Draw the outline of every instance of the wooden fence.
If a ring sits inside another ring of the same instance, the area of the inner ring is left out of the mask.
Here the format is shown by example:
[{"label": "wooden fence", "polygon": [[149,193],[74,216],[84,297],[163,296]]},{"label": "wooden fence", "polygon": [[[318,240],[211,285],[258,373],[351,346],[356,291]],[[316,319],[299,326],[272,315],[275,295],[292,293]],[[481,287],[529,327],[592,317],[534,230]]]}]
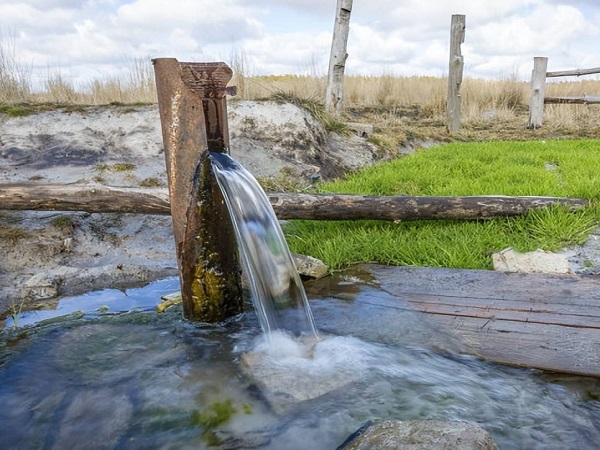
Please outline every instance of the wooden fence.
[{"label": "wooden fence", "polygon": [[451,21],[450,53],[449,58],[448,88],[447,93],[447,128],[450,133],[458,131],[460,127],[461,119],[461,98],[460,89],[463,77],[464,59],[461,50],[461,44],[465,42],[466,15],[453,15]]},{"label": "wooden fence", "polygon": [[545,90],[546,78],[569,76],[580,76],[600,73],[600,67],[588,69],[578,69],[566,71],[561,71],[547,72],[548,57],[534,57],[534,68],[532,72],[531,87],[531,93],[529,105],[530,114],[529,115],[528,128],[531,129],[541,128],[543,121],[544,104],[600,104],[600,97],[596,96],[566,97],[551,97],[545,96]]}]

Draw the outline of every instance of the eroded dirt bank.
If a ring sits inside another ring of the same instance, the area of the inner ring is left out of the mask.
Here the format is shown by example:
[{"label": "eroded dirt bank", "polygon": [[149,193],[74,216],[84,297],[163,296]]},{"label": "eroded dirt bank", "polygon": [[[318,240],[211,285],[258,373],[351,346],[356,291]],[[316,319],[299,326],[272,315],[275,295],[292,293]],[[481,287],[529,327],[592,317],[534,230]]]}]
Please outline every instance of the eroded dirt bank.
[{"label": "eroded dirt bank", "polygon": [[[74,213],[50,211],[8,211],[0,209],[0,318],[24,304],[28,306],[65,294],[74,294],[107,287],[129,287],[177,273],[170,217],[127,214]],[[149,187],[167,186],[167,182],[159,115],[156,106],[111,106],[82,108],[76,111],[56,110],[15,118],[0,116],[0,183],[24,182],[31,183],[100,183],[112,186]],[[322,125],[304,110],[292,104],[242,101],[228,104],[231,154],[257,177],[295,177],[307,183],[317,178],[328,179],[382,159],[379,151],[364,138],[354,135],[342,137],[325,131]]]}]

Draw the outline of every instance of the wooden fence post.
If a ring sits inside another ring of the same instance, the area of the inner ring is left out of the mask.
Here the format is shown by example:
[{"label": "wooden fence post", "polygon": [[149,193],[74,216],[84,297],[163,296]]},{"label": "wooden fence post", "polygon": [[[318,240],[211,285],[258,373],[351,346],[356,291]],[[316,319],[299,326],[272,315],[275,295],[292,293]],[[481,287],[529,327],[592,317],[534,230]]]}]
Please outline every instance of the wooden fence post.
[{"label": "wooden fence post", "polygon": [[461,44],[464,43],[466,23],[465,15],[452,15],[449,64],[447,103],[447,128],[450,133],[457,131],[460,127],[461,117],[461,98],[460,91],[463,75],[464,60],[461,51]]},{"label": "wooden fence post", "polygon": [[529,119],[527,128],[532,129],[541,128],[543,121],[545,91],[545,87],[548,59],[547,57],[534,57],[534,67],[532,72],[531,85],[531,93],[529,105]]},{"label": "wooden fence post", "polygon": [[334,114],[340,113],[343,108],[343,84],[345,65],[347,57],[347,43],[349,32],[349,26],[352,7],[352,0],[338,0],[336,14],[329,64],[328,77],[325,102],[327,111]]},{"label": "wooden fence post", "polygon": [[224,63],[181,63],[173,58],[153,59],[169,186],[170,202],[180,279],[184,317],[193,321],[215,323],[243,312],[243,304],[237,243],[231,220],[211,166],[209,152],[228,152],[228,134],[225,98],[227,82],[231,79],[231,69]]}]

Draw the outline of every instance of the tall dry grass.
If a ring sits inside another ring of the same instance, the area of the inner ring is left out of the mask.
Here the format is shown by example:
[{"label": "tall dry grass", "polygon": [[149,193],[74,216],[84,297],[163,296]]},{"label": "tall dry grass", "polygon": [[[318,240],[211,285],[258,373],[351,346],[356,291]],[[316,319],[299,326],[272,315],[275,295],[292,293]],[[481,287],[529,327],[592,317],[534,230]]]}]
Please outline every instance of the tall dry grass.
[{"label": "tall dry grass", "polygon": [[25,102],[29,99],[30,93],[30,71],[18,62],[14,36],[10,35],[4,35],[0,29],[0,103],[16,103]]},{"label": "tall dry grass", "polygon": [[[130,65],[127,76],[119,78],[96,79],[83,86],[76,86],[60,71],[49,73],[41,91],[32,91],[31,68],[19,65],[13,37],[0,34],[0,104],[42,103],[86,105],[156,103],[156,93],[153,69],[150,59],[136,59]],[[444,77],[403,77],[390,75],[372,76],[351,76],[345,76],[345,106],[349,109],[355,108],[372,109],[384,113],[412,107],[420,117],[445,121],[447,81]],[[490,80],[465,78],[462,85],[462,123],[483,121],[497,118],[506,119],[527,113],[529,97],[529,83],[513,76]],[[306,70],[310,75],[258,76],[253,74],[244,54],[233,51],[229,63],[235,73],[232,82],[238,89],[237,99],[264,99],[283,93],[318,101],[323,101],[326,85],[326,76],[318,76],[318,69]],[[556,127],[596,127],[600,120],[600,106],[574,105],[546,105],[544,119],[545,124]],[[574,81],[551,82],[547,84],[546,94],[552,96],[600,95],[600,80],[581,79]]]},{"label": "tall dry grass", "polygon": [[83,87],[77,87],[59,71],[48,76],[45,82],[45,89],[39,92],[30,93],[28,97],[28,103],[44,103],[88,105],[101,105],[115,103],[127,104],[156,103],[156,90],[153,69],[150,61],[136,59],[131,63],[126,76],[121,78],[106,78],[93,80]]},{"label": "tall dry grass", "polygon": [[115,103],[156,103],[156,92],[153,69],[150,60],[135,59],[131,62],[126,75],[118,78],[95,79],[83,87],[77,86],[59,69],[53,72],[49,72],[43,83],[43,89],[32,89],[32,68],[24,65],[19,60],[14,36],[3,34],[0,29],[0,104],[8,105],[45,103],[65,105],[97,105]]},{"label": "tall dry grass", "polygon": [[[444,121],[446,112],[447,79],[442,77],[402,77],[387,75],[380,76],[345,76],[344,103],[346,108],[372,108],[382,112],[412,106],[418,107],[418,111],[421,117]],[[530,83],[513,76],[490,80],[465,78],[461,87],[463,122],[476,122],[498,118],[507,120],[527,113],[530,93]],[[326,77],[287,75],[285,76],[253,76],[244,78],[244,88],[238,98],[249,99],[267,98],[278,92],[291,92],[300,97],[323,99],[326,82]],[[597,127],[600,122],[600,105],[545,105],[544,124],[555,127]],[[585,95],[600,96],[600,80],[552,82],[547,83],[546,93],[550,96],[580,96]]]}]

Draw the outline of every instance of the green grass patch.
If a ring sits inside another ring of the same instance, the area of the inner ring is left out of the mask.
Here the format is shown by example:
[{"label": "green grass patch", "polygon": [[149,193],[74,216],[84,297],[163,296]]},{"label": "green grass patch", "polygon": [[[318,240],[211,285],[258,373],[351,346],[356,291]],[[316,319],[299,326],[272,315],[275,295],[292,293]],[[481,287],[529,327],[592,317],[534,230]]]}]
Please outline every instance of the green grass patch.
[{"label": "green grass patch", "polygon": [[322,191],[354,194],[448,196],[475,195],[531,195],[577,197],[593,199],[600,199],[600,141],[596,140],[568,141],[454,143],[419,151],[408,157],[401,158],[388,163],[376,165],[350,175],[344,179],[322,185]]},{"label": "green grass patch", "polygon": [[94,167],[95,170],[99,172],[109,171],[116,172],[122,172],[131,171],[135,169],[136,165],[132,163],[115,163],[110,165],[106,164],[96,164]]},{"label": "green grass patch", "polygon": [[313,186],[302,180],[296,172],[291,167],[283,167],[281,170],[279,175],[274,177],[257,177],[257,181],[265,192],[300,192],[313,189]]},{"label": "green grass patch", "polygon": [[75,227],[75,222],[72,216],[68,215],[60,215],[52,219],[51,224],[54,227],[66,231],[70,231]]},{"label": "green grass patch", "polygon": [[311,255],[321,259],[334,270],[359,262],[374,262],[393,265],[486,269],[492,268],[491,254],[508,247],[524,252],[539,249],[554,251],[581,243],[600,222],[600,140],[576,141],[462,143],[450,144],[418,152],[414,155],[374,166],[348,176],[341,180],[320,185],[320,192],[374,195],[409,195],[442,196],[490,195],[582,197],[592,200],[592,206],[575,212],[557,206],[531,212],[519,217],[472,221],[447,220],[390,222],[376,221],[292,221],[284,228],[292,251]]},{"label": "green grass patch", "polygon": [[0,106],[0,113],[4,114],[10,117],[22,117],[30,115],[34,113],[34,109],[30,106],[18,105],[8,105],[4,104]]},{"label": "green grass patch", "polygon": [[158,187],[163,186],[163,184],[158,177],[149,177],[140,181],[139,184],[142,187],[154,188]]}]

